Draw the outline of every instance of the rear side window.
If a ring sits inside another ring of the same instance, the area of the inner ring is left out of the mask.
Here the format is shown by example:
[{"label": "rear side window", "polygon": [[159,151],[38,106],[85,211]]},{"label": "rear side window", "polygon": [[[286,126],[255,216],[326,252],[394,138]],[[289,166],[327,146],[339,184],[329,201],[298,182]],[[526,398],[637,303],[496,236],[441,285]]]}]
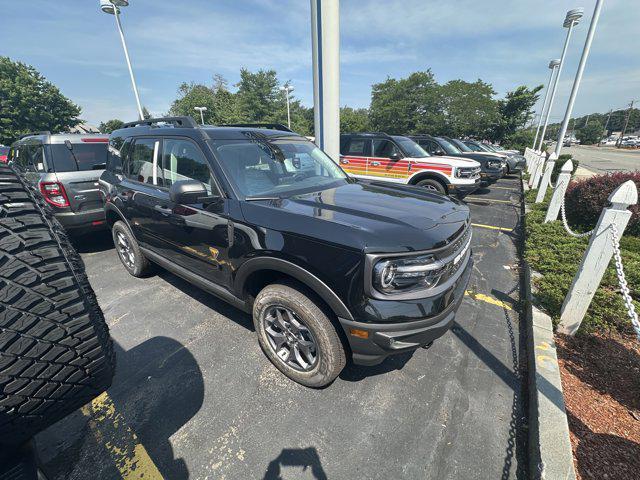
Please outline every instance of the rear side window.
[{"label": "rear side window", "polygon": [[354,155],[367,156],[367,145],[369,141],[368,139],[352,139],[349,144],[345,155]]},{"label": "rear side window", "polygon": [[66,144],[50,144],[51,159],[54,171],[59,172],[85,171],[94,170],[100,170],[106,167],[108,147],[106,142],[102,143],[73,143],[69,145],[73,148],[69,149]]},{"label": "rear side window", "polygon": [[140,182],[158,185],[158,169],[154,170],[153,162],[155,153],[159,147],[159,140],[154,138],[138,138],[134,143],[129,158],[128,172],[126,174],[128,178]]}]

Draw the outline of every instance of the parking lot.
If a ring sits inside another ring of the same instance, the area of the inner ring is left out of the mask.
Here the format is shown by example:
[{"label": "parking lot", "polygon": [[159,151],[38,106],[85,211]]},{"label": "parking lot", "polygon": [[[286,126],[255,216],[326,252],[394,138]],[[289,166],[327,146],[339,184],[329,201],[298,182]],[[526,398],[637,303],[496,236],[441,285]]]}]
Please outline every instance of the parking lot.
[{"label": "parking lot", "polygon": [[250,317],[164,270],[147,279],[132,278],[121,265],[107,232],[76,241],[117,347],[117,372],[110,390],[87,407],[64,419],[38,436],[38,447],[47,472],[53,479],[126,478],[130,473],[160,474],[166,479],[339,478],[524,478],[526,453],[524,373],[519,372],[524,341],[520,326],[518,250],[521,190],[519,178],[509,177],[467,198],[475,225],[473,243],[475,266],[469,288],[453,329],[428,349],[393,358],[376,367],[347,366],[338,379],[326,389],[313,390],[289,381],[266,359],[257,342]]}]

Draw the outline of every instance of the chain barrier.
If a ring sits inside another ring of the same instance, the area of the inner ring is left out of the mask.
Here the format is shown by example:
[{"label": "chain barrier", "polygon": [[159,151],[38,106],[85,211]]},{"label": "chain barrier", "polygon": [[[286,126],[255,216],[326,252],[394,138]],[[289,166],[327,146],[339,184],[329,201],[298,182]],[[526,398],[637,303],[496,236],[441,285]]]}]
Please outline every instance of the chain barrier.
[{"label": "chain barrier", "polygon": [[565,200],[563,197],[561,205],[561,216],[564,227],[568,234],[574,237],[578,238],[582,238],[591,236],[595,230],[595,228],[587,232],[579,233],[572,231],[568,224],[566,216],[565,207]]},{"label": "chain barrier", "polygon": [[640,340],[640,324],[637,313],[634,306],[627,283],[623,267],[621,256],[618,231],[616,225],[612,223],[611,226],[611,233],[616,267],[616,271],[621,291],[628,314],[630,318],[638,340]]}]

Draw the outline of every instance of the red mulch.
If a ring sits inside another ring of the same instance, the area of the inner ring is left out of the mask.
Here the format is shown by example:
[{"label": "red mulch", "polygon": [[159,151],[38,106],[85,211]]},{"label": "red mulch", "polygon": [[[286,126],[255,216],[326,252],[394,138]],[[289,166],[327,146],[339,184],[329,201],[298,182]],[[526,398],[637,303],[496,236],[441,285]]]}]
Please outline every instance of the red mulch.
[{"label": "red mulch", "polygon": [[640,343],[635,336],[607,335],[595,334],[574,338],[556,335],[562,382],[570,429],[573,452],[578,478],[584,480],[589,479],[624,480],[640,478]]}]

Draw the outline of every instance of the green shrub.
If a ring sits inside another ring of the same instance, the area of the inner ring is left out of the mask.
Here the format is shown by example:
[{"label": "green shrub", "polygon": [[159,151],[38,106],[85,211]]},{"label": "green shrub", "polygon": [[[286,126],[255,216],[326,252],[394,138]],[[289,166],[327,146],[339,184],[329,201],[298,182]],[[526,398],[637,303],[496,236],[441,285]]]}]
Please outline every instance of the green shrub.
[{"label": "green shrub", "polygon": [[[627,180],[633,180],[640,190],[640,171],[634,172],[618,172],[610,174],[596,176],[571,183],[567,189],[565,202],[567,217],[570,221],[586,230],[593,228],[597,221],[603,208],[608,205],[608,196],[619,186]],[[624,235],[640,236],[640,206],[634,205],[628,209],[633,213]]]},{"label": "green shrub", "polygon": [[[533,279],[536,303],[551,315],[555,322],[559,321],[560,309],[588,244],[588,239],[571,237],[566,232],[560,221],[543,224],[548,202],[532,204],[526,217],[525,226],[526,239],[525,248],[525,258],[535,271],[539,272],[543,276]],[[631,332],[631,325],[620,292],[613,260],[608,268],[589,308],[580,329],[581,333],[611,330]],[[640,310],[640,238],[625,235],[621,240],[621,251],[628,284],[637,310]],[[572,229],[579,230],[578,226],[571,224]]]},{"label": "green shrub", "polygon": [[555,163],[553,172],[552,173],[552,182],[556,183],[555,182],[560,173],[562,166],[569,160],[571,160],[573,165],[572,175],[575,173],[579,165],[579,161],[574,159],[571,154],[561,154],[558,159]]}]

